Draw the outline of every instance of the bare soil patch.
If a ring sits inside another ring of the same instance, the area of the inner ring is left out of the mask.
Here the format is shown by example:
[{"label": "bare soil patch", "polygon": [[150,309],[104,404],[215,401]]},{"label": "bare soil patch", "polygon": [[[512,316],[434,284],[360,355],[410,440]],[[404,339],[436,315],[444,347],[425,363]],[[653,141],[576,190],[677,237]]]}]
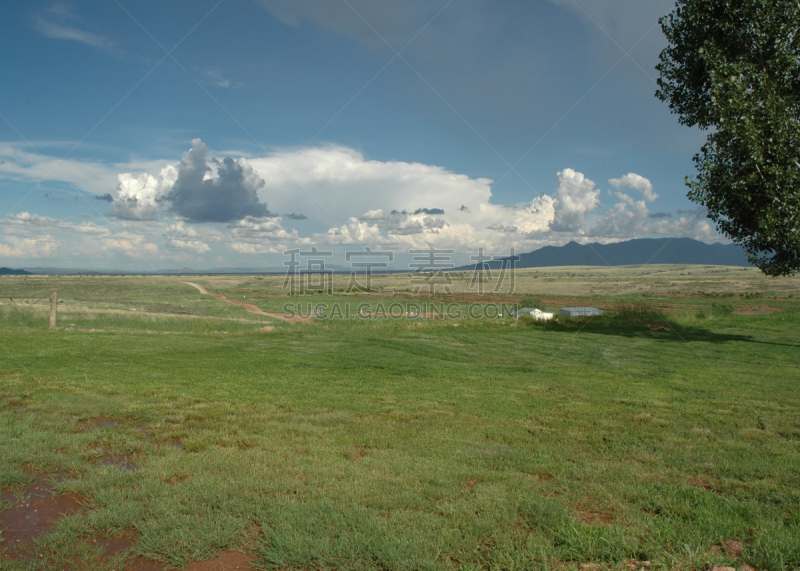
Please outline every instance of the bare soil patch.
[{"label": "bare soil patch", "polygon": [[133,546],[138,539],[138,534],[134,531],[127,531],[120,536],[114,537],[100,537],[93,540],[93,544],[105,552],[106,556],[111,557],[123,553],[128,552]]},{"label": "bare soil patch", "polygon": [[[254,556],[237,551],[225,551],[212,560],[194,562],[183,568],[183,571],[218,571],[241,570],[252,570],[257,560]],[[105,552],[105,557],[112,557],[118,554],[129,552],[138,540],[138,535],[135,531],[131,530],[118,537],[104,538],[97,538],[93,540],[93,544]],[[165,564],[140,556],[130,558],[123,570],[128,571],[162,571],[166,568]]]},{"label": "bare soil patch", "polygon": [[0,528],[4,542],[0,546],[0,551],[5,559],[17,559],[32,555],[31,540],[49,531],[61,517],[77,513],[85,502],[84,498],[74,494],[64,494],[56,495],[54,486],[46,482],[43,476],[37,476],[35,484],[22,492],[21,496],[9,493],[3,494],[2,499],[14,503],[12,508],[0,513]]},{"label": "bare soil patch", "polygon": [[[85,542],[103,553],[102,559],[111,558],[117,555],[128,553],[138,539],[138,533],[134,530],[127,530],[119,535],[110,536],[97,534],[91,536],[85,540]],[[77,569],[85,568],[88,565],[80,561],[75,563]],[[83,563],[83,567],[79,566]]]},{"label": "bare soil patch", "polygon": [[704,489],[708,491],[714,491],[715,489],[714,484],[702,479],[694,477],[689,477],[687,481],[694,487]]},{"label": "bare soil patch", "polygon": [[582,504],[574,507],[575,511],[583,523],[590,524],[597,524],[610,525],[614,523],[614,519],[613,514],[600,508],[590,505]]},{"label": "bare soil patch", "polygon": [[163,571],[167,568],[163,563],[157,562],[140,556],[138,556],[129,561],[125,568],[125,571]]},{"label": "bare soil patch", "polygon": [[465,485],[461,490],[461,494],[468,494],[473,493],[475,489],[483,480],[473,478],[468,480]]}]

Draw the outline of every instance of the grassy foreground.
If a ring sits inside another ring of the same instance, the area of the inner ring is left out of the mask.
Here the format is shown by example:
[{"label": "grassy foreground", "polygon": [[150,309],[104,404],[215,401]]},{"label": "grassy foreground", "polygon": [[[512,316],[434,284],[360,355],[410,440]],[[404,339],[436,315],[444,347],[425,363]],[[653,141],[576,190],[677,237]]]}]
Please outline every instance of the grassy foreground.
[{"label": "grassy foreground", "polygon": [[[175,278],[19,278],[0,280],[0,295],[59,287],[61,331],[46,330],[46,307],[21,308],[0,304],[0,488],[14,491],[32,483],[34,474],[62,476],[57,489],[81,497],[85,510],[60,520],[51,532],[39,537],[31,559],[0,562],[0,569],[121,569],[125,555],[104,558],[94,539],[134,534],[134,552],[177,569],[234,548],[252,553],[261,569],[570,569],[589,562],[620,570],[632,560],[649,561],[666,569],[701,569],[706,563],[785,571],[800,568],[800,309],[796,281],[743,282],[740,273],[687,276],[684,268],[645,296],[640,292],[643,276],[590,276],[586,285],[531,276],[523,290],[554,310],[565,301],[610,306],[612,316],[583,323],[539,325],[515,320],[316,319],[313,323],[288,325],[199,294]],[[239,296],[269,312],[287,303],[273,278],[192,278],[228,298]],[[720,549],[730,539],[742,544],[739,556]],[[364,297],[344,300],[375,305],[382,300]]]}]

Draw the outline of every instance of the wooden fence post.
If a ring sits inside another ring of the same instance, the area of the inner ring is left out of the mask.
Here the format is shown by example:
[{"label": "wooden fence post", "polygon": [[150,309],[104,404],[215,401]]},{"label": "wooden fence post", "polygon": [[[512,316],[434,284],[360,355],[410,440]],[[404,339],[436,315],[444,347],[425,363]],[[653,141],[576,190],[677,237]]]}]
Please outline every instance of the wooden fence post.
[{"label": "wooden fence post", "polygon": [[57,289],[53,289],[50,298],[51,305],[50,308],[50,329],[56,329],[57,315]]}]

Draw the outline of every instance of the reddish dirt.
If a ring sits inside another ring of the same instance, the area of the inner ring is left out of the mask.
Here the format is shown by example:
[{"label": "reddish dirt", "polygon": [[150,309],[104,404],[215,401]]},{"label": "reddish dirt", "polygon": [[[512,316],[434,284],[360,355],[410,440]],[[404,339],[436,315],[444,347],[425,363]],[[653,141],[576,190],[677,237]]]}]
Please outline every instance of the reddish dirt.
[{"label": "reddish dirt", "polygon": [[[30,541],[50,530],[61,517],[76,513],[82,508],[83,498],[73,494],[54,495],[54,487],[46,482],[42,476],[36,476],[36,484],[17,494],[7,492],[0,495],[0,500],[16,504],[12,508],[0,513],[0,528],[4,541],[0,546],[0,561],[36,557]],[[186,567],[184,571],[209,571],[252,570],[257,560],[254,556],[236,551],[225,551],[213,560],[195,562]],[[105,553],[105,557],[111,557],[128,552],[136,543],[138,536],[135,531],[127,531],[121,535],[113,537],[97,537],[91,540],[92,544]],[[140,556],[128,560],[124,571],[165,571],[166,565]]]},{"label": "reddish dirt", "polygon": [[473,493],[478,484],[480,484],[482,480],[478,479],[471,479],[466,482],[464,487],[461,491],[462,495],[463,494]]},{"label": "reddish dirt", "polygon": [[110,537],[102,536],[97,536],[91,540],[91,545],[105,552],[106,556],[111,557],[129,551],[138,538],[136,531],[127,531],[119,536]]},{"label": "reddish dirt", "polygon": [[252,570],[257,560],[254,556],[236,551],[225,551],[216,558],[208,561],[195,562],[184,568],[184,571],[217,571],[240,570]]},{"label": "reddish dirt", "polygon": [[605,512],[601,513],[595,513],[588,511],[578,511],[579,515],[582,521],[589,524],[601,523],[606,525],[610,525],[614,523],[613,516],[609,513]]},{"label": "reddish dirt", "polygon": [[[130,552],[138,540],[138,533],[134,530],[127,530],[122,535],[109,537],[103,536],[97,536],[91,540],[91,545],[104,552],[101,561],[108,561],[112,558],[121,554],[124,555]],[[122,568],[114,568],[123,571],[165,571],[166,565],[141,556],[129,557]],[[71,569],[80,570],[88,570],[96,568],[94,562],[79,561],[74,563]]]},{"label": "reddish dirt", "polygon": [[743,551],[743,547],[741,543],[737,541],[733,540],[728,540],[723,544],[723,549],[730,557],[737,558],[741,556]]},{"label": "reddish dirt", "polygon": [[203,286],[190,282],[183,282],[197,289],[202,295],[209,295],[220,301],[222,301],[242,307],[249,312],[274,318],[290,323],[294,323],[306,321],[310,321],[314,317],[310,316],[305,317],[297,316],[290,316],[274,313],[269,313],[265,312],[256,306],[251,304],[235,300],[229,300],[224,295],[209,293]]},{"label": "reddish dirt", "polygon": [[[44,533],[48,532],[60,517],[77,513],[82,507],[82,498],[76,495],[70,494],[54,495],[54,487],[44,482],[43,478],[37,476],[37,483],[22,492],[22,500],[16,502],[15,506],[10,509],[0,513],[0,528],[5,541],[0,548],[0,552],[7,558],[16,559],[30,554],[29,542]],[[12,501],[16,497],[11,494],[3,494],[3,500]]]},{"label": "reddish dirt", "polygon": [[623,559],[623,564],[626,568],[635,570],[648,569],[654,566],[653,562],[647,561],[640,561],[633,559]]},{"label": "reddish dirt", "polygon": [[356,461],[364,457],[368,454],[368,450],[366,447],[354,446],[354,453],[350,457],[350,462]]},{"label": "reddish dirt", "polygon": [[125,567],[125,571],[164,571],[166,568],[164,564],[139,556],[129,561]]},{"label": "reddish dirt", "polygon": [[610,525],[614,523],[614,519],[611,513],[601,510],[593,506],[579,505],[574,508],[576,513],[583,522],[589,524],[601,524]]},{"label": "reddish dirt", "polygon": [[707,490],[708,491],[712,491],[716,488],[712,483],[695,477],[689,477],[688,480],[689,484],[695,487]]}]

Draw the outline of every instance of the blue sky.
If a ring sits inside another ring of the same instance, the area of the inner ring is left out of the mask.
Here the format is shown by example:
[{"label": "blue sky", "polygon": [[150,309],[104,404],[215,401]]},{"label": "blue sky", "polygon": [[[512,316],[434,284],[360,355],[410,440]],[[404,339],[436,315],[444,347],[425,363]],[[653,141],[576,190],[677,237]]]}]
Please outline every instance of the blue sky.
[{"label": "blue sky", "polygon": [[666,44],[656,20],[674,7],[670,0],[529,0],[498,3],[485,0],[199,0],[193,3],[143,0],[33,2],[5,6],[0,35],[5,60],[0,97],[0,266],[138,269],[240,267],[282,267],[284,250],[317,246],[337,253],[369,246],[400,252],[428,247],[456,250],[455,261],[464,263],[481,247],[498,255],[576,240],[608,242],[639,237],[687,236],[709,241],[720,239],[701,211],[686,199],[684,177],[693,173],[692,157],[703,143],[704,133],[680,126],[664,104],[654,98],[657,56]]}]

